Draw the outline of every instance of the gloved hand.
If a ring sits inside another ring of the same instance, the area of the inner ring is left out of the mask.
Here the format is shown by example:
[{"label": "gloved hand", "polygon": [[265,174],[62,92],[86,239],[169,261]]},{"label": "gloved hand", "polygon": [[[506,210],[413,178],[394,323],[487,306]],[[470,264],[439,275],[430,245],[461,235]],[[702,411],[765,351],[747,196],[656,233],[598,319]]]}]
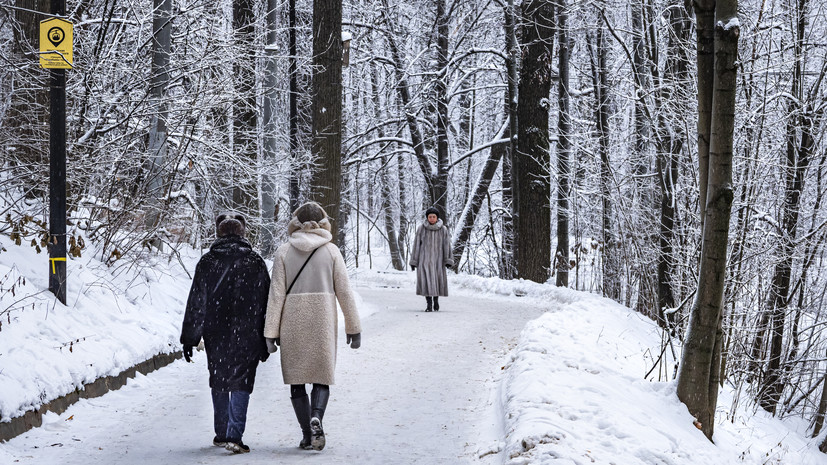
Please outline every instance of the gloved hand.
[{"label": "gloved hand", "polygon": [[192,359],[193,353],[193,346],[191,345],[184,345],[183,348],[183,354],[185,359],[188,363],[192,362],[191,357]]},{"label": "gloved hand", "polygon": [[416,270],[416,266],[415,265],[411,265],[411,270],[414,271]]},{"label": "gloved hand", "polygon": [[358,334],[347,334],[346,338],[346,342],[349,344],[352,349],[358,349],[361,345],[361,333],[356,333]]},{"label": "gloved hand", "polygon": [[271,354],[266,352],[262,354],[259,359],[262,362],[266,362],[268,359],[270,355]]},{"label": "gloved hand", "polygon": [[447,269],[450,269],[451,267],[451,265],[447,264],[445,265]]},{"label": "gloved hand", "polygon": [[271,354],[277,352],[278,348],[278,343],[279,339],[277,338],[265,338],[265,340],[267,347],[267,352]]}]

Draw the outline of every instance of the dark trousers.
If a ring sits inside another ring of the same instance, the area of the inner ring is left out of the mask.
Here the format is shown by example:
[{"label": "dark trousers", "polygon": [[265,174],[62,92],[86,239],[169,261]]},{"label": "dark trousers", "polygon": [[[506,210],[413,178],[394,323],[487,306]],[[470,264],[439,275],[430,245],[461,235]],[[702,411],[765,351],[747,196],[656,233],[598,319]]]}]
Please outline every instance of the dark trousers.
[{"label": "dark trousers", "polygon": [[243,391],[222,392],[212,389],[212,397],[214,413],[214,427],[216,436],[220,439],[225,439],[231,442],[240,442],[246,426],[246,418],[250,395],[250,393]]}]

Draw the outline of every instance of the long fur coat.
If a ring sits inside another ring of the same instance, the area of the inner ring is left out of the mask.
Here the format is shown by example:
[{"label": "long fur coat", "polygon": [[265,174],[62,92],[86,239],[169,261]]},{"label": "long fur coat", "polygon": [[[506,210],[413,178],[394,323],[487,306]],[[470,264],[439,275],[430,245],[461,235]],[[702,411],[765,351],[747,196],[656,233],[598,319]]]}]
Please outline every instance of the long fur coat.
[{"label": "long fur coat", "polygon": [[447,273],[446,266],[453,266],[454,262],[451,251],[450,237],[447,229],[440,218],[433,226],[426,220],[417,229],[409,262],[410,265],[416,267],[417,278],[416,293],[423,296],[448,296]]},{"label": "long fur coat", "polygon": [[[344,260],[338,247],[331,243],[330,223],[326,218],[320,222],[310,221],[301,224],[294,216],[288,226],[289,241],[278,248],[274,260],[264,334],[268,338],[280,338],[281,367],[285,384],[334,384],[334,375],[337,352],[338,322],[337,299],[344,315],[346,334],[361,333],[359,316]],[[299,276],[288,295],[286,291],[311,252],[317,250]]]}]

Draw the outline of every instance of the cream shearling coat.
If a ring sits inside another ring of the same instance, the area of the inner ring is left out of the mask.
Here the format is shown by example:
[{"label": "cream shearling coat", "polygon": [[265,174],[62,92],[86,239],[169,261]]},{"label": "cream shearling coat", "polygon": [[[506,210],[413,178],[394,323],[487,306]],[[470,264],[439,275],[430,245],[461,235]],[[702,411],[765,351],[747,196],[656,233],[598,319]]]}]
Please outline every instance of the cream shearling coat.
[{"label": "cream shearling coat", "polygon": [[[278,248],[274,259],[264,332],[265,338],[280,338],[282,371],[285,384],[333,384],[337,351],[338,323],[337,299],[342,309],[347,334],[361,333],[360,320],[353,293],[351,289],[344,260],[338,247],[331,243],[330,223],[326,218],[318,223],[313,221],[301,223],[294,217],[288,225],[289,241]],[[296,281],[289,295],[285,296],[287,289],[312,251],[318,248]]]}]

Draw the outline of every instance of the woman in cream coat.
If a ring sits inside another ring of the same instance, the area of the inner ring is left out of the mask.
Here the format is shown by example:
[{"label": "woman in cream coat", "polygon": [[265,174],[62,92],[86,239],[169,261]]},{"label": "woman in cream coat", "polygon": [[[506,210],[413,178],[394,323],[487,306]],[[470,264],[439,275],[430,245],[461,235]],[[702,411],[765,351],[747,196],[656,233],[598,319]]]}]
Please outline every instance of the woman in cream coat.
[{"label": "woman in cream coat", "polygon": [[[274,260],[264,331],[270,353],[274,352],[281,346],[281,363],[284,383],[291,385],[291,401],[303,433],[300,448],[322,450],[326,444],[322,422],[329,396],[329,385],[334,384],[338,324],[337,299],[344,315],[347,341],[354,349],[359,348],[361,340],[360,321],[342,253],[331,241],[330,223],[325,211],[316,202],[308,202],[298,208],[288,226],[288,241],[277,249]],[[312,384],[313,388],[309,400],[304,384]]]}]

